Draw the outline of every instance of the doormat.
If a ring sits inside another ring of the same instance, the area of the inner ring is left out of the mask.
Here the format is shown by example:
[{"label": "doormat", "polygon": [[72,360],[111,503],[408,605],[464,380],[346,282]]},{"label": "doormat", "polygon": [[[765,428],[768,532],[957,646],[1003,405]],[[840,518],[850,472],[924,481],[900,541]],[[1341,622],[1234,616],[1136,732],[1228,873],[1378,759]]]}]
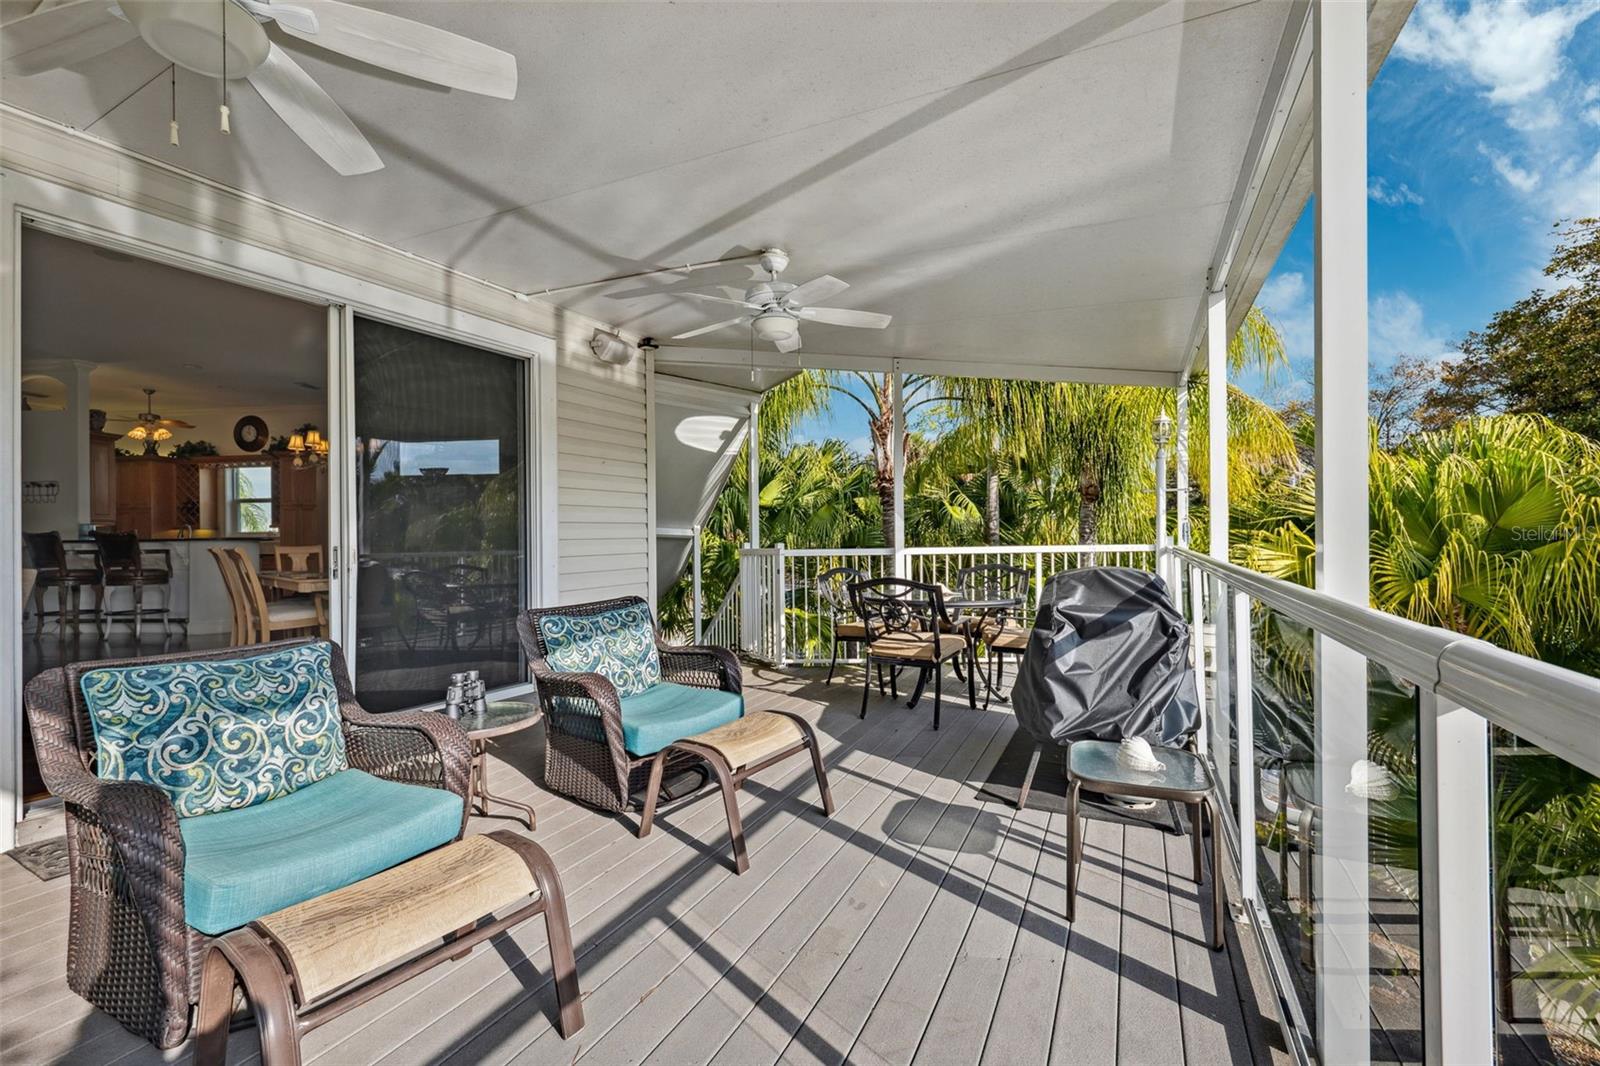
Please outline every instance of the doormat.
[{"label": "doormat", "polygon": [[49,881],[67,875],[69,871],[69,861],[66,837],[62,836],[17,847],[7,854],[20,865],[42,881]]},{"label": "doormat", "polygon": [[[1187,833],[1187,816],[1181,805],[1159,800],[1153,807],[1143,810],[1129,809],[1095,793],[1081,791],[1079,808],[1084,817],[1121,825],[1150,826],[1171,834]],[[978,790],[979,794],[1015,805],[1036,743],[1030,734],[1019,728],[1014,732],[986,780]],[[1028,809],[1065,814],[1067,804],[1066,747],[1046,744],[1029,791]]]}]

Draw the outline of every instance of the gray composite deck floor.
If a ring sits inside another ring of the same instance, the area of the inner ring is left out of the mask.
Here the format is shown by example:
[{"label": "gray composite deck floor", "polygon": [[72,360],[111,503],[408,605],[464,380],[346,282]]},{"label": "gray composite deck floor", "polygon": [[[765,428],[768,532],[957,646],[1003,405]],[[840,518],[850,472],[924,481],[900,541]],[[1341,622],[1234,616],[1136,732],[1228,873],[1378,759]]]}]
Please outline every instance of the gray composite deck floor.
[{"label": "gray composite deck floor", "polygon": [[[491,772],[498,787],[537,806],[537,840],[555,857],[568,895],[588,1024],[572,1041],[557,1037],[542,925],[536,921],[385,994],[305,1038],[309,1063],[795,1063],[1284,1063],[1287,1059],[1255,948],[1229,928],[1227,953],[1207,951],[1209,910],[1189,879],[1189,842],[1151,828],[1089,822],[1077,922],[1065,921],[1065,820],[1061,814],[1015,808],[976,793],[1016,727],[1005,709],[973,712],[949,690],[942,730],[931,731],[927,700],[915,710],[875,697],[865,721],[858,719],[859,689],[844,680],[749,670],[750,706],[796,708],[818,724],[838,809],[832,820],[821,817],[808,763],[794,759],[751,780],[741,797],[752,862],[747,875],[732,875],[721,804],[706,800],[661,816],[651,838],[636,840],[632,823],[578,807],[535,786],[539,731],[508,737]],[[9,1063],[127,1064],[188,1060],[184,1048],[163,1056],[70,993],[64,983],[68,880],[39,882],[13,862],[0,859],[0,1060]],[[255,1032],[234,1034],[229,1062],[258,1062]],[[475,817],[469,832],[515,824]]]}]

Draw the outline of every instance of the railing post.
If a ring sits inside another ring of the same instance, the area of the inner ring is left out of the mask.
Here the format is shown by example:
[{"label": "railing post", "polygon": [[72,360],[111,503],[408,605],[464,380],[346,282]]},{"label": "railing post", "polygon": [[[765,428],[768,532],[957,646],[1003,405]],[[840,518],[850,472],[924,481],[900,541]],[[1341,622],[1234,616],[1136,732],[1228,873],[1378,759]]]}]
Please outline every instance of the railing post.
[{"label": "railing post", "polygon": [[1213,578],[1210,598],[1214,649],[1213,653],[1214,681],[1211,706],[1213,710],[1212,755],[1229,800],[1235,783],[1229,777],[1233,730],[1231,691],[1230,616],[1229,589],[1221,580]]},{"label": "railing post", "polygon": [[697,524],[692,527],[691,563],[693,572],[692,594],[693,598],[693,630],[694,642],[698,645],[703,641],[702,566],[701,526]]},{"label": "railing post", "polygon": [[1199,705],[1201,728],[1197,738],[1199,749],[1202,753],[1211,752],[1211,713],[1206,691],[1206,666],[1204,640],[1204,608],[1203,595],[1205,576],[1198,567],[1189,566],[1189,586],[1191,621],[1191,655]]},{"label": "railing post", "polygon": [[1036,615],[1038,607],[1042,600],[1042,596],[1044,580],[1044,550],[1039,550],[1034,553],[1034,577],[1032,613]]},{"label": "railing post", "polygon": [[738,581],[741,592],[739,627],[739,639],[742,651],[753,654],[759,654],[759,620],[760,614],[758,569],[761,563],[760,557],[749,554],[753,549],[751,544],[746,543],[741,551]]},{"label": "railing post", "polygon": [[776,553],[773,558],[775,575],[774,584],[773,610],[776,646],[773,661],[778,666],[786,665],[788,660],[786,638],[787,621],[786,614],[786,585],[784,544],[780,542],[775,545]]},{"label": "railing post", "polygon": [[[1252,904],[1257,898],[1255,821],[1256,815],[1256,793],[1253,745],[1253,665],[1251,657],[1251,602],[1248,593],[1236,592],[1233,597],[1233,653],[1234,679],[1238,693],[1234,722],[1238,750],[1237,799],[1240,854],[1239,874],[1242,899]],[[1253,907],[1244,907],[1246,918],[1253,917]]]},{"label": "railing post", "polygon": [[1431,1066],[1490,1066],[1496,1058],[1494,987],[1494,922],[1489,731],[1486,719],[1424,689],[1418,711],[1419,827],[1422,900],[1424,1059]]}]

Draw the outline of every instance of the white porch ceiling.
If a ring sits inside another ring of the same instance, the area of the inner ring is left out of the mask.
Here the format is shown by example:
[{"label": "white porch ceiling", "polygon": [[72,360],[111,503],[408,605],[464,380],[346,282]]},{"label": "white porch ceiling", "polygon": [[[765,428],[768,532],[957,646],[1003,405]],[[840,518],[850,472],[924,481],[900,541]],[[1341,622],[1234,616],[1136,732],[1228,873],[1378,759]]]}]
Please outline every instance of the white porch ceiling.
[{"label": "white porch ceiling", "polygon": [[[233,136],[216,133],[217,83],[179,72],[180,149],[166,146],[169,93],[163,61],[137,41],[73,70],[2,82],[0,99],[141,152],[517,290],[538,290],[776,244],[792,253],[789,281],[832,272],[853,286],[830,304],[890,312],[896,321],[883,332],[805,324],[806,351],[849,359],[886,357],[1175,374],[1186,364],[1198,307],[1293,4],[1277,0],[942,4],[487,3],[460,0],[400,4],[405,15],[499,45],[519,58],[520,92],[510,102],[445,91],[346,61],[274,30],[274,37],[335,97],[373,142],[387,166],[374,174],[341,179],[318,161],[244,85],[232,91]],[[621,283],[553,299],[632,333],[664,338],[722,315],[650,290],[744,285],[752,269],[736,264],[682,278]],[[747,350],[749,333],[733,328],[690,341],[698,349]]]}]

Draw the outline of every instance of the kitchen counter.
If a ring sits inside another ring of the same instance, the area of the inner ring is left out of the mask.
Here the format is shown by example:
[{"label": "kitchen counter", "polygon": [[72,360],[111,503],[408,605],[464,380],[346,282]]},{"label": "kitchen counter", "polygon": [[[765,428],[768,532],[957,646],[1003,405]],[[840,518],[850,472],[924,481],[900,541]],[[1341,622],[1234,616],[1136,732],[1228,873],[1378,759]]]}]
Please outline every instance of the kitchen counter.
[{"label": "kitchen counter", "polygon": [[[226,537],[166,538],[140,539],[145,550],[165,551],[170,559],[172,572],[167,593],[172,619],[187,619],[187,631],[192,634],[228,634],[232,628],[232,604],[218,567],[207,550],[215,546],[241,549],[259,571],[259,543],[272,537],[233,536]],[[131,593],[128,589],[113,587],[107,591],[107,609],[124,610],[131,607]],[[92,587],[81,590],[80,610],[86,623],[92,616],[94,593]],[[159,609],[161,592],[147,590],[145,600],[147,612],[153,606]],[[71,540],[65,542],[69,551],[93,548],[93,541]],[[46,610],[55,610],[55,589],[46,591]],[[148,613],[145,620],[146,632],[151,632],[151,619]]]}]

